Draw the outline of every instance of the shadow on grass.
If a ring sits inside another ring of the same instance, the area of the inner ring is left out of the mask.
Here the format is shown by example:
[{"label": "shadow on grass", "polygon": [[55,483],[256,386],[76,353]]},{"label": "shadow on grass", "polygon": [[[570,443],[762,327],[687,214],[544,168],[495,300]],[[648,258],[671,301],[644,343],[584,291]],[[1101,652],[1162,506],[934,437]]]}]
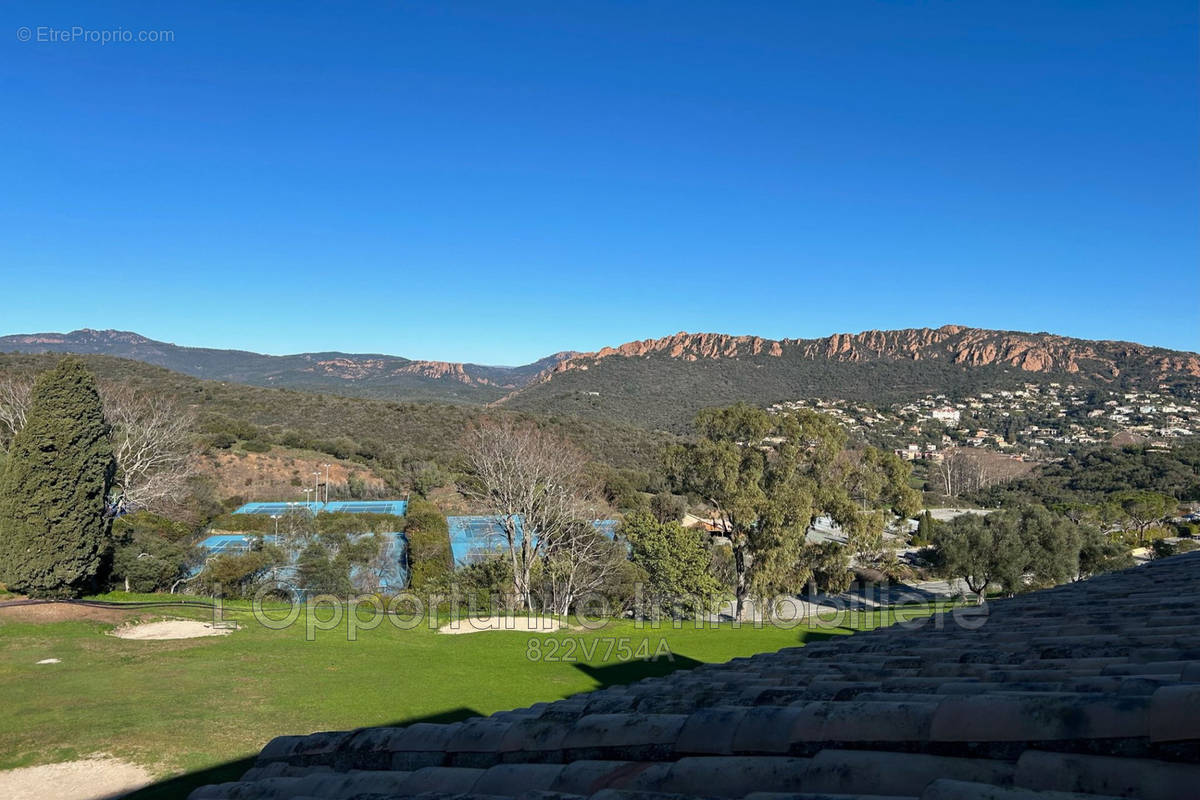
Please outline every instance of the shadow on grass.
[{"label": "shadow on grass", "polygon": [[[171,778],[165,780],[124,796],[121,800],[183,800],[189,793],[202,786],[239,780],[244,773],[253,766],[257,756],[255,755]],[[398,727],[421,723],[432,723],[447,724],[482,715],[473,709],[463,707],[436,714],[406,719],[371,727]]]},{"label": "shadow on grass", "polygon": [[[577,663],[573,666],[596,681],[599,688],[632,683],[645,678],[664,676],[679,670],[689,670],[706,663],[678,653],[672,653],[650,657],[616,662],[602,666],[596,666],[585,663]],[[816,642],[844,636],[844,633],[831,633],[826,631],[806,629],[799,633],[797,644]]]},{"label": "shadow on grass", "polygon": [[584,663],[574,664],[575,668],[592,678],[600,685],[596,688],[605,688],[610,686],[633,683],[644,678],[664,676],[678,670],[691,669],[705,663],[679,654],[672,654],[653,658],[622,661],[603,666],[595,666]]}]

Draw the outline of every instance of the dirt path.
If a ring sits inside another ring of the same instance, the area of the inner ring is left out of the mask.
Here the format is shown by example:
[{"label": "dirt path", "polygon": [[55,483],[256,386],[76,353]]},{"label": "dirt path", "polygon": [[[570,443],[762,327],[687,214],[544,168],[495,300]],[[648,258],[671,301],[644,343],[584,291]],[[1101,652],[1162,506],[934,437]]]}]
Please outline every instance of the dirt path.
[{"label": "dirt path", "polygon": [[133,609],[127,610],[57,602],[23,605],[15,604],[0,606],[0,622],[7,621],[30,623],[51,623],[69,621],[85,620],[109,623],[120,623],[134,619],[147,613],[144,609]]},{"label": "dirt path", "polygon": [[153,780],[149,772],[139,766],[110,757],[97,756],[83,760],[0,771],[0,796],[6,800],[114,800],[130,792],[151,784]]}]

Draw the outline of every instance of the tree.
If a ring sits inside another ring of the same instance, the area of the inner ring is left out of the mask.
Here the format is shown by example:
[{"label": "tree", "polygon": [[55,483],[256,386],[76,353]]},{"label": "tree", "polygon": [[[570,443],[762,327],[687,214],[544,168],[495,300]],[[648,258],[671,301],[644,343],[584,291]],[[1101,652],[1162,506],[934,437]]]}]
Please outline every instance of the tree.
[{"label": "tree", "polygon": [[649,509],[658,522],[663,523],[674,521],[678,522],[682,520],[686,512],[686,499],[678,495],[673,494],[667,491],[656,493],[650,500]]},{"label": "tree", "polygon": [[934,518],[930,510],[926,509],[918,519],[918,526],[912,538],[912,544],[918,546],[927,546],[933,543],[936,532],[942,524]]},{"label": "tree", "polygon": [[301,554],[296,567],[296,572],[300,588],[310,595],[328,594],[343,597],[349,596],[353,590],[350,578],[351,562],[346,554],[328,546],[325,538],[310,543]]},{"label": "tree", "polygon": [[849,547],[863,565],[877,566],[894,558],[894,552],[888,552],[883,535],[890,517],[907,519],[917,515],[921,511],[922,499],[920,493],[909,485],[910,466],[893,453],[882,451],[872,447],[866,447],[859,451],[844,453],[838,461],[841,484],[845,485],[852,500],[860,506],[860,513],[851,517],[847,529]]},{"label": "tree", "polygon": [[1065,583],[1079,574],[1079,558],[1082,541],[1079,528],[1063,517],[1055,514],[1041,506],[1030,506],[1018,512],[1002,511],[989,515],[989,523],[1015,526],[1025,558],[1020,577],[1004,587],[1011,593],[1026,588],[1041,588]]},{"label": "tree", "polygon": [[989,466],[984,455],[966,450],[956,448],[948,452],[941,461],[935,464],[931,471],[931,475],[939,489],[946,497],[956,497],[973,492],[979,492],[992,485],[996,479],[994,472]]},{"label": "tree", "polygon": [[106,418],[111,425],[114,454],[116,461],[121,511],[142,509],[165,510],[173,506],[186,492],[189,480],[195,473],[192,443],[192,432],[195,426],[195,415],[167,395],[141,392],[124,385],[104,384],[100,388]]},{"label": "tree", "polygon": [[982,515],[968,513],[957,516],[941,527],[935,535],[934,542],[942,569],[947,575],[961,579],[972,593],[976,595],[977,603],[983,604],[988,586],[1002,576],[1011,576],[1014,572],[1019,575],[1022,563],[1021,544],[1014,530],[1001,526],[989,525]]},{"label": "tree", "polygon": [[1126,527],[1137,531],[1139,542],[1145,542],[1147,530],[1158,524],[1176,508],[1177,502],[1173,497],[1152,491],[1127,491],[1118,494],[1113,500],[1119,508]]},{"label": "tree", "polygon": [[453,570],[452,555],[446,518],[431,502],[413,498],[408,507],[405,520],[405,534],[408,541],[409,583],[413,591],[426,591],[439,587],[449,579]]},{"label": "tree", "polygon": [[[110,431],[117,468],[115,484],[118,490],[117,508],[122,512],[144,509],[167,510],[185,494],[190,479],[195,475],[192,442],[195,414],[167,395],[138,391],[124,384],[102,383],[98,387]],[[33,382],[23,378],[8,376],[0,380],[0,445],[9,442],[24,424]]]},{"label": "tree", "polygon": [[1134,561],[1128,547],[1118,539],[1092,526],[1082,526],[1080,530],[1081,545],[1079,556],[1079,579],[1085,579],[1106,572],[1133,567]]},{"label": "tree", "polygon": [[506,421],[487,421],[471,429],[465,445],[466,458],[471,474],[462,487],[467,496],[491,512],[503,532],[508,558],[511,566],[514,592],[525,609],[533,608],[532,573],[535,565],[555,543],[573,537],[578,523],[592,518],[587,515],[587,501],[594,493],[586,478],[586,459],[573,445],[532,425]]},{"label": "tree", "polygon": [[710,570],[711,557],[702,532],[685,528],[675,520],[661,521],[649,512],[637,512],[626,517],[621,527],[621,536],[630,543],[632,562],[646,572],[646,581],[643,592],[644,608],[638,610],[651,617],[698,613],[709,610],[724,588]]},{"label": "tree", "polygon": [[13,439],[0,491],[0,577],[10,589],[36,596],[71,596],[91,586],[111,552],[110,523],[105,503],[115,470],[109,432],[93,377],[80,360],[70,356],[39,377],[33,387],[24,425]]},{"label": "tree", "polygon": [[875,506],[905,493],[891,483],[898,477],[884,460],[877,457],[851,458],[845,452],[846,434],[835,419],[806,409],[776,416],[746,404],[701,411],[694,422],[699,439],[696,443],[669,447],[663,456],[669,477],[680,490],[701,496],[714,510],[717,527],[731,542],[735,580],[736,615],[744,619],[748,597],[762,599],[803,589],[812,577],[812,566],[805,557],[806,531],[819,515],[826,515],[847,530],[855,547],[877,532],[881,535],[884,517]]},{"label": "tree", "polygon": [[577,519],[548,540],[540,566],[543,606],[555,614],[564,615],[569,613],[577,599],[602,590],[627,561],[624,547],[604,534],[589,520]]},{"label": "tree", "polygon": [[848,550],[835,542],[807,543],[801,553],[801,560],[810,575],[809,586],[813,591],[836,594],[848,589],[853,579]]},{"label": "tree", "polygon": [[934,543],[938,550],[939,561],[947,574],[961,579],[982,604],[988,586],[996,584],[1009,595],[1027,588],[1039,588],[1063,583],[1076,577],[1080,571],[1081,536],[1078,527],[1040,506],[1034,506],[1018,511],[1006,509],[986,515],[962,514],[941,527],[935,535]]},{"label": "tree", "polygon": [[7,447],[24,424],[34,381],[24,376],[10,376],[0,377],[0,447]]},{"label": "tree", "polygon": [[180,544],[153,533],[136,531],[115,546],[111,576],[112,585],[124,587],[125,591],[144,592],[167,591],[183,575],[188,559],[187,550]]}]

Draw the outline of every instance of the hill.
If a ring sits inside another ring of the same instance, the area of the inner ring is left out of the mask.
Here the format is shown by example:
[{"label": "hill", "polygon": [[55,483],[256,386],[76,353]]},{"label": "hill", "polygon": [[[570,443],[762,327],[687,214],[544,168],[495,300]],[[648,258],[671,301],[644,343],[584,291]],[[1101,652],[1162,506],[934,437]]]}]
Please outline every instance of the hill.
[{"label": "hill", "polygon": [[[100,355],[85,355],[84,360],[100,379],[169,394],[197,411],[200,433],[212,441],[231,440],[250,443],[255,448],[270,445],[329,454],[338,459],[356,461],[370,467],[376,474],[401,482],[428,462],[451,467],[461,451],[461,440],[470,425],[486,416],[507,415],[530,416],[516,411],[440,403],[396,402],[287,389],[254,387],[235,383],[203,380],[136,361]],[[615,467],[645,469],[657,463],[658,451],[665,438],[630,425],[615,425],[574,418],[553,418],[540,420],[576,444],[597,461]],[[12,373],[32,373],[49,368],[58,358],[53,354],[0,354],[0,377]]]},{"label": "hill", "polygon": [[393,355],[325,352],[275,356],[237,350],[185,347],[155,340],[127,331],[81,329],[67,333],[20,334],[0,337],[0,352],[101,354],[144,362],[199,378],[238,382],[258,386],[300,389],[356,396],[406,400],[438,400],[447,402],[484,403],[519,388],[573,352],[559,353],[520,367],[503,367],[434,361],[414,360]]},{"label": "hill", "polygon": [[879,404],[908,400],[930,394],[962,395],[979,391],[1011,389],[1025,384],[1058,382],[1117,390],[1157,388],[1163,384],[1200,385],[1200,355],[1124,342],[1080,340],[1043,333],[1027,333],[944,326],[940,328],[837,334],[826,338],[769,340],[758,337],[682,333],[660,339],[644,340],[563,359],[522,388],[498,402],[507,407],[535,412],[567,413],[595,419],[636,421],[649,427],[680,431],[699,408],[742,400],[762,405],[802,398],[820,397]]}]

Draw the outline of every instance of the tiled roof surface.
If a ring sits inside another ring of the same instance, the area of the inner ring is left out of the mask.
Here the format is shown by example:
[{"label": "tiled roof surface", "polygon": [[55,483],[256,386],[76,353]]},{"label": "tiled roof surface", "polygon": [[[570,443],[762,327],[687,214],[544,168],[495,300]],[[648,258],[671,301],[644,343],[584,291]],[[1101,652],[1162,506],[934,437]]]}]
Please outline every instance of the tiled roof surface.
[{"label": "tiled roof surface", "polygon": [[1136,797],[1151,800],[1200,799],[1200,552],[990,604],[987,622],[974,630],[937,617],[916,632],[895,626],[686,671],[452,724],[428,723],[274,739],[241,781],[197,789],[191,800],[336,798],[354,800],[493,798],[643,800],[692,797],[793,800],[835,797],[992,800]]}]

